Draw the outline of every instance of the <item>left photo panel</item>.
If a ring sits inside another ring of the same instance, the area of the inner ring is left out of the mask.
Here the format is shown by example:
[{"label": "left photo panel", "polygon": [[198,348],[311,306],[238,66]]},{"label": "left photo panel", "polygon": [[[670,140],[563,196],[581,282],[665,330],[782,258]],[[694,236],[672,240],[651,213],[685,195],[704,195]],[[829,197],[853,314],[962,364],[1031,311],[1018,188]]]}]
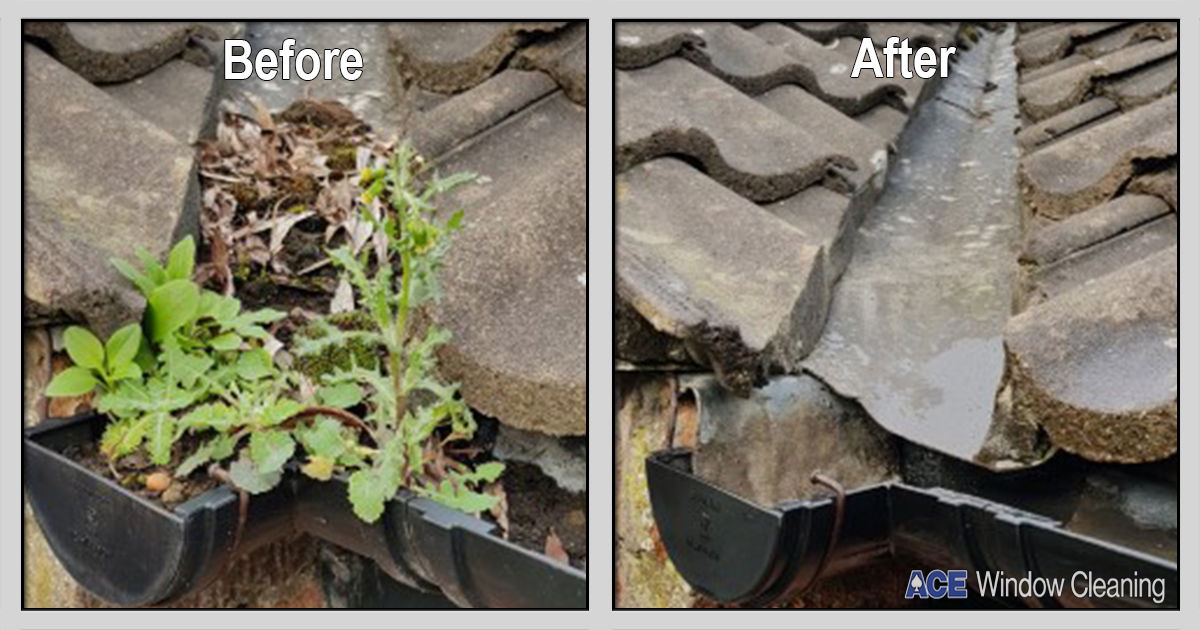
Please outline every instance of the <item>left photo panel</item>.
[{"label": "left photo panel", "polygon": [[22,22],[23,607],[28,608],[587,608],[587,22]]}]

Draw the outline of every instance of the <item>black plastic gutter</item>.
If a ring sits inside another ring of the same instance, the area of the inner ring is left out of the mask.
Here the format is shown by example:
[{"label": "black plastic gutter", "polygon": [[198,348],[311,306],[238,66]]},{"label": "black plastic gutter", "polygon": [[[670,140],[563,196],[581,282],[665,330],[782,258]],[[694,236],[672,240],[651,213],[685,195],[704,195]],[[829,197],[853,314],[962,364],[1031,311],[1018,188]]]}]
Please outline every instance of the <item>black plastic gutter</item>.
[{"label": "black plastic gutter", "polygon": [[226,486],[210,490],[169,510],[97,474],[62,454],[69,448],[95,442],[107,422],[103,416],[90,415],[67,419],[52,419],[25,430],[23,453],[24,493],[51,549],[70,575],[87,590],[106,601],[126,607],[164,604],[202,587],[218,577],[231,559],[300,529],[374,560],[385,574],[420,592],[440,593],[458,606],[510,608],[587,608],[586,573],[501,538],[493,524],[406,492],[388,502],[383,516],[374,524],[363,523],[352,513],[343,480],[316,482],[290,470],[277,488],[249,499],[243,519],[239,494]]},{"label": "black plastic gutter", "polygon": [[[761,606],[792,599],[819,579],[892,556],[920,560],[922,568],[967,569],[971,586],[980,593],[976,572],[1004,572],[1004,576],[1019,579],[1027,577],[1066,581],[1061,596],[1026,597],[982,595],[1035,607],[1178,608],[1178,564],[1063,529],[1052,519],[967,494],[940,488],[920,488],[893,481],[845,492],[839,527],[837,501],[831,498],[789,501],[766,509],[693,476],[690,450],[675,449],[653,453],[645,462],[653,516],[666,549],[676,569],[694,589],[717,602]],[[1092,578],[1162,580],[1161,603],[1150,593],[1099,597],[1072,593],[1071,584],[1081,570]]]}]

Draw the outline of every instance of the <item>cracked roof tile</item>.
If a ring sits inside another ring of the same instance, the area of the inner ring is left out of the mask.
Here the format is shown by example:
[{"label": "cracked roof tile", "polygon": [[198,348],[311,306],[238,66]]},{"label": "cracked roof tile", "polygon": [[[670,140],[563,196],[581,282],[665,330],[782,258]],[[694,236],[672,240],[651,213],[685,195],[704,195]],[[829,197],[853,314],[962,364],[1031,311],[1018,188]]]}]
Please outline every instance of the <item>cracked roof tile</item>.
[{"label": "cracked roof tile", "polygon": [[623,171],[638,163],[667,154],[687,154],[702,163],[708,175],[749,199],[769,201],[793,194],[828,177],[831,167],[854,168],[853,160],[831,147],[828,140],[803,129],[683,59],[669,59],[644,69],[618,72],[617,133],[618,170]]}]

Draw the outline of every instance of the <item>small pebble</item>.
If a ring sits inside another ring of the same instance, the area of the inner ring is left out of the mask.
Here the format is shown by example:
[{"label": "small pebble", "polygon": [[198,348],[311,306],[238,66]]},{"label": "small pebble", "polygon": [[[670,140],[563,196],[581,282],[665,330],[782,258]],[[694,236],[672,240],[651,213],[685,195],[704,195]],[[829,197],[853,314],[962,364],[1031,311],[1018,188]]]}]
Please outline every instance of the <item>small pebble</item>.
[{"label": "small pebble", "polygon": [[185,498],[184,493],[184,484],[176,482],[170,485],[162,494],[159,499],[166,504],[173,504],[182,502]]},{"label": "small pebble", "polygon": [[171,484],[171,479],[170,475],[164,472],[156,472],[147,476],[145,484],[146,489],[151,492],[161,492],[167,489]]}]

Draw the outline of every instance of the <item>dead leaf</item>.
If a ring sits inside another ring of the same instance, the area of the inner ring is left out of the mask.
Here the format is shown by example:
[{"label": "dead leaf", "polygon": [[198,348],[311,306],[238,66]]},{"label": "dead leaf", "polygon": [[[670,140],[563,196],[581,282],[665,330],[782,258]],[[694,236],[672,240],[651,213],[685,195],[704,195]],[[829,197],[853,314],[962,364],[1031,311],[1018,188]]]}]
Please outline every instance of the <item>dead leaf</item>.
[{"label": "dead leaf", "polygon": [[486,493],[499,498],[489,511],[491,515],[495,518],[498,525],[501,530],[502,537],[507,538],[509,530],[508,508],[507,497],[502,482],[497,481],[488,485],[485,490]]},{"label": "dead leaf", "polygon": [[273,257],[282,251],[284,239],[289,231],[298,223],[314,215],[314,211],[309,210],[301,212],[290,212],[273,220],[272,223],[269,249]]},{"label": "dead leaf", "polygon": [[250,103],[254,111],[255,121],[260,128],[275,131],[275,126],[274,121],[269,109],[262,100],[255,95],[249,92],[242,93]]},{"label": "dead leaf", "polygon": [[552,527],[547,537],[545,543],[545,554],[551,558],[569,566],[569,557],[562,543]]},{"label": "dead leaf", "polygon": [[277,339],[274,335],[268,334],[266,338],[263,342],[263,347],[268,353],[271,358],[274,359],[276,355],[285,345]]},{"label": "dead leaf", "polygon": [[340,280],[330,304],[330,314],[349,312],[354,311],[355,305],[353,291],[351,286],[347,279],[343,276]]}]

